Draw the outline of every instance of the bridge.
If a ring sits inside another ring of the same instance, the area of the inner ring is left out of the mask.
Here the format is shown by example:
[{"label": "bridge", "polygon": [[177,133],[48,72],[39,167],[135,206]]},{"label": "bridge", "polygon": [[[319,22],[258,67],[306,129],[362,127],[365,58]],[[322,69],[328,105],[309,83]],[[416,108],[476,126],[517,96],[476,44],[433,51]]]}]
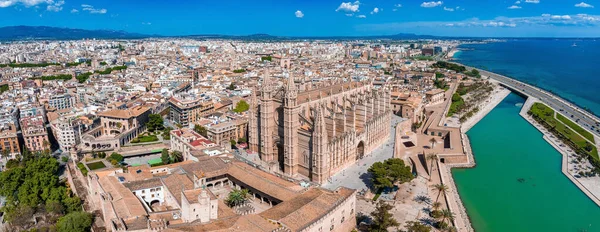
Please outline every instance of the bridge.
[{"label": "bridge", "polygon": [[[513,79],[508,77],[476,68],[465,66],[468,69],[475,69],[479,71],[482,76],[487,76],[492,79],[498,81],[500,84],[514,92],[518,93],[527,97],[533,97],[559,112],[578,124],[583,128],[591,132],[596,136],[600,136],[600,118],[572,103],[562,98],[542,89]],[[458,63],[454,64],[463,65]]]}]

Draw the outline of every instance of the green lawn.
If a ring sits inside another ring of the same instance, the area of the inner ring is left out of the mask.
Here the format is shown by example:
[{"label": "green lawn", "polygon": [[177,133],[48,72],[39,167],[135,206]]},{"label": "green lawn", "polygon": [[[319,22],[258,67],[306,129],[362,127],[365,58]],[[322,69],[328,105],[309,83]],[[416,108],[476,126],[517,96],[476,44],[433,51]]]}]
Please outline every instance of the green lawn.
[{"label": "green lawn", "polygon": [[556,114],[557,118],[562,122],[578,133],[592,142],[595,142],[594,139],[593,135],[589,132],[582,128],[580,126],[569,119],[560,114]]},{"label": "green lawn", "polygon": [[104,163],[101,161],[96,162],[88,163],[86,164],[90,170],[94,170],[104,168],[106,167]]},{"label": "green lawn", "polygon": [[144,136],[145,135],[139,136],[139,137],[132,140],[131,143],[139,143],[154,142],[159,140],[156,135],[150,134],[152,135],[148,135]]},{"label": "green lawn", "polygon": [[[563,123],[559,121],[554,118],[554,110],[541,103],[534,103],[529,111],[532,115],[536,116],[558,132],[559,134],[563,136],[569,140],[578,148],[583,149],[587,146],[591,145],[581,136],[570,129]],[[585,151],[596,159],[599,159],[598,153],[596,148],[593,144],[590,152]]]}]

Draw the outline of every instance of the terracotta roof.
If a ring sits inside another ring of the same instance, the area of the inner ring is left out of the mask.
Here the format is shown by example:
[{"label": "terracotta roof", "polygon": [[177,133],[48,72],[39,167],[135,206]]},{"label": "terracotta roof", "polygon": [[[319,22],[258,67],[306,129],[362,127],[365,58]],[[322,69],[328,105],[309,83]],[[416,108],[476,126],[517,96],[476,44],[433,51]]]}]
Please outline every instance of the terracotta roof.
[{"label": "terracotta roof", "polygon": [[227,173],[232,177],[261,192],[281,201],[289,200],[298,195],[302,187],[292,182],[287,181],[271,174],[259,170],[241,162],[235,162],[230,167]]},{"label": "terracotta roof", "polygon": [[100,183],[105,192],[109,193],[112,197],[112,202],[117,218],[130,218],[139,216],[143,216],[148,215],[144,207],[137,197],[127,188],[117,180],[116,176],[107,176],[98,178]]},{"label": "terracotta roof", "polygon": [[163,184],[165,185],[167,189],[176,200],[177,204],[181,204],[181,192],[184,190],[189,189],[193,189],[194,185],[192,181],[184,174],[173,174],[161,179]]},{"label": "terracotta roof", "polygon": [[189,178],[193,180],[193,175],[195,175],[199,178],[206,176],[209,177],[225,174],[229,166],[220,158],[216,157],[208,157],[204,159],[201,159],[197,162],[184,165],[181,165],[181,168],[187,173]]},{"label": "terracotta roof", "polygon": [[328,190],[316,188],[311,189],[299,195],[293,199],[283,202],[259,214],[261,216],[279,222],[293,231],[299,231],[309,226],[328,213],[355,192],[354,190],[343,187],[334,192]]},{"label": "terracotta roof", "polygon": [[279,226],[270,222],[267,220],[257,215],[253,214],[241,216],[235,216],[227,218],[218,219],[208,224],[203,224],[197,223],[185,225],[175,225],[165,230],[165,231],[169,232],[180,231],[185,231],[204,232],[208,231],[223,232],[271,232],[279,228]]},{"label": "terracotta roof", "polygon": [[98,116],[103,116],[116,118],[127,119],[134,117],[136,117],[144,113],[150,109],[148,108],[143,106],[140,106],[125,110],[115,109],[109,110],[102,112],[98,113]]},{"label": "terracotta roof", "polygon": [[135,181],[130,182],[126,183],[123,183],[124,186],[128,188],[132,191],[135,191],[145,189],[153,188],[157,187],[162,186],[162,184],[159,178],[151,178],[151,179]]}]

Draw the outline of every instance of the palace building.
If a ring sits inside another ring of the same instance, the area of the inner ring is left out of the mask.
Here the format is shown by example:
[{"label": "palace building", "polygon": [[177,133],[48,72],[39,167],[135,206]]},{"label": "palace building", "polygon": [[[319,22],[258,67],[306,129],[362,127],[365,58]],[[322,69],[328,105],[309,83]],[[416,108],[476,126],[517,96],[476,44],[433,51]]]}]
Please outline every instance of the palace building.
[{"label": "palace building", "polygon": [[351,165],[372,151],[386,142],[390,134],[391,109],[390,104],[390,93],[388,89],[374,87],[371,82],[357,82],[353,81],[328,83],[313,87],[308,87],[302,82],[301,87],[304,91],[300,92],[291,73],[285,87],[275,87],[267,70],[264,75],[259,98],[255,91],[252,95],[249,124],[249,136],[250,150],[258,152],[261,160],[267,162],[271,171],[279,171],[290,177],[308,177],[312,182],[323,183],[336,173]]}]

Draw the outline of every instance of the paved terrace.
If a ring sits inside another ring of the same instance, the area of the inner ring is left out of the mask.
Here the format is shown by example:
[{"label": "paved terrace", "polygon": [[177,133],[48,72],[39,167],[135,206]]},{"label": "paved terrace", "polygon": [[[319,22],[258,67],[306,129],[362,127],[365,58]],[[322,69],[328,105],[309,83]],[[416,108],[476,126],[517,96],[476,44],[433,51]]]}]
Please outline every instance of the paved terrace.
[{"label": "paved terrace", "polygon": [[[600,136],[600,129],[596,128],[594,131],[589,127],[595,126],[597,122],[600,122],[600,118],[584,110],[578,106],[549,92],[528,84],[515,80],[511,78],[476,68],[475,69],[479,71],[482,76],[488,76],[493,79],[512,90],[520,93],[529,97],[533,97],[552,108],[568,117],[573,121],[579,120],[578,124],[583,128],[591,132],[596,136]],[[468,69],[472,69],[474,67],[464,66]],[[455,63],[461,65],[463,64]]]}]

